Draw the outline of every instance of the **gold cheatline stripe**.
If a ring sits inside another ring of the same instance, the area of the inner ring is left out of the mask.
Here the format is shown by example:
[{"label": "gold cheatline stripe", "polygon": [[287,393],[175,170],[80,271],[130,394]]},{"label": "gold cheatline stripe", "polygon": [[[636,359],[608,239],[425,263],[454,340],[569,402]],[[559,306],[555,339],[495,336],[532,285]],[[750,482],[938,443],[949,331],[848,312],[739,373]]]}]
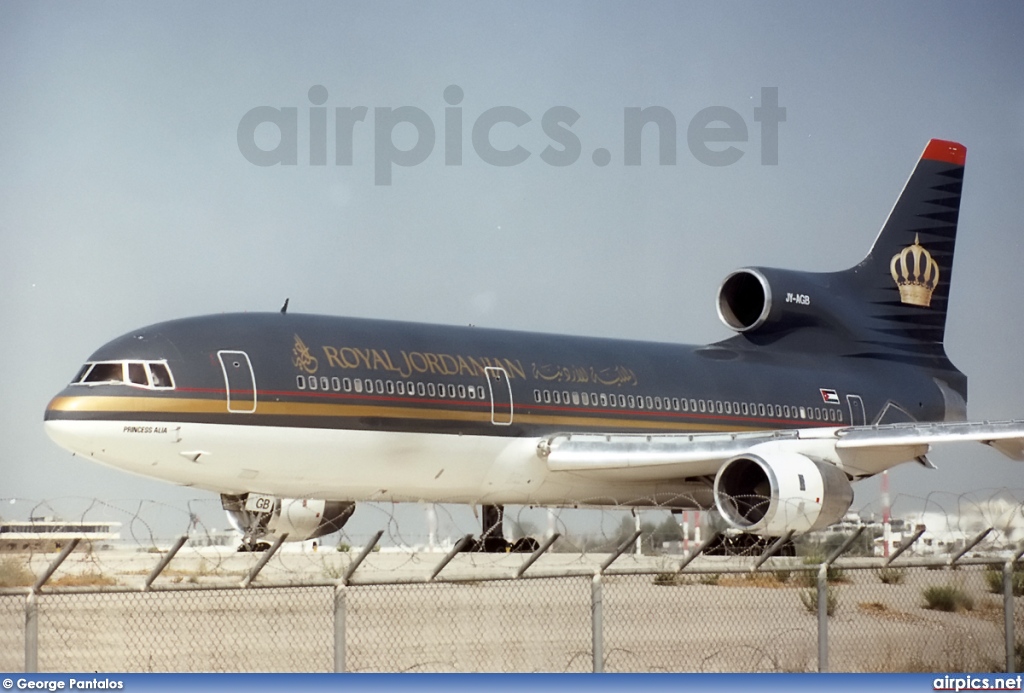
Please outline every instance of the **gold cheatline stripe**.
[{"label": "gold cheatline stripe", "polygon": [[[410,407],[292,402],[274,402],[261,400],[253,415],[313,416],[336,417],[375,417],[407,419],[479,422],[489,423],[492,419],[490,409],[477,412],[471,411],[431,409]],[[122,412],[143,414],[152,413],[228,414],[225,400],[185,398],[165,398],[88,396],[55,398],[50,404],[49,410],[68,412]],[[718,431],[725,432],[747,429],[733,425],[698,424],[666,421],[631,420],[603,417],[534,415],[514,413],[513,423],[567,426],[676,430],[681,431]],[[240,412],[236,416],[246,415]]]}]

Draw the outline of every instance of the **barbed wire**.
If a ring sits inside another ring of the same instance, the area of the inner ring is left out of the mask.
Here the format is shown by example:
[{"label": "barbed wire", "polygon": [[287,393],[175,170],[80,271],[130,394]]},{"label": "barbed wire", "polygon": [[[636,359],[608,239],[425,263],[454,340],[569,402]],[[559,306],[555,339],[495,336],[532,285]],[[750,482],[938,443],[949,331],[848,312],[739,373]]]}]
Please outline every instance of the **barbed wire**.
[{"label": "barbed wire", "polygon": [[[49,585],[139,584],[178,536],[189,539],[160,579],[189,583],[226,583],[239,580],[258,559],[260,554],[238,554],[242,535],[230,527],[218,497],[197,498],[175,503],[149,499],[105,499],[71,496],[48,499],[0,498],[0,587],[23,585],[40,574],[68,535],[94,530]],[[360,573],[427,572],[464,535],[481,535],[481,515],[477,507],[456,503],[358,503],[356,512],[340,532],[312,540],[286,543],[265,569],[266,579],[287,582],[337,580],[377,531],[384,531],[373,556],[360,567]],[[927,533],[909,555],[940,555],[954,552],[983,530],[991,530],[971,553],[990,556],[1016,550],[1024,541],[1024,490],[1005,487],[961,493],[895,494],[890,503],[888,528],[881,525],[885,510],[876,499],[847,514],[848,521],[798,538],[798,554],[821,554],[838,545],[854,526],[866,525],[865,537],[850,552],[855,555],[883,555],[885,534],[894,544],[923,527]],[[642,531],[637,558],[671,558],[693,549],[717,527],[712,513],[694,510],[675,515],[649,498],[647,507],[505,507],[504,534],[511,540],[527,537],[540,541],[556,533],[560,536],[549,553],[560,555],[560,565],[588,565],[623,544],[638,528]],[[69,533],[28,537],[10,532],[14,524],[31,520],[65,524]],[[505,554],[469,553],[459,557],[465,567],[480,570],[507,565]]]}]

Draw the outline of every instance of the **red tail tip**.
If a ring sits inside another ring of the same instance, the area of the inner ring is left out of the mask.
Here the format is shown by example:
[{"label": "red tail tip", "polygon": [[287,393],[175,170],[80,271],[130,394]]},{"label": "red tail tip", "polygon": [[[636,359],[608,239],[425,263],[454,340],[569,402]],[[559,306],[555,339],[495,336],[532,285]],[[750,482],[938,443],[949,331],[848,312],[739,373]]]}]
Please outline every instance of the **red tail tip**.
[{"label": "red tail tip", "polygon": [[966,148],[961,144],[950,141],[935,139],[931,139],[921,158],[926,159],[940,161],[955,165],[964,166],[966,157]]}]

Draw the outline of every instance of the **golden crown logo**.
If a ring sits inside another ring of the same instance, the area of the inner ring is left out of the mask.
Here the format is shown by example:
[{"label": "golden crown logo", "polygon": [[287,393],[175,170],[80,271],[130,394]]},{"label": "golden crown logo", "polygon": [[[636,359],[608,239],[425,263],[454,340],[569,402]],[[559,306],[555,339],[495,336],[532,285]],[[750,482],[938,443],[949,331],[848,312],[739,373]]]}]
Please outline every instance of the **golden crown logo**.
[{"label": "golden crown logo", "polygon": [[915,234],[915,242],[892,257],[890,267],[892,276],[899,289],[902,303],[925,307],[929,307],[933,291],[939,285],[940,273],[938,264],[919,242],[919,235]]},{"label": "golden crown logo", "polygon": [[293,349],[293,365],[305,371],[310,374],[316,373],[318,366],[318,360],[311,353],[308,348],[296,333],[295,338],[295,343]]}]

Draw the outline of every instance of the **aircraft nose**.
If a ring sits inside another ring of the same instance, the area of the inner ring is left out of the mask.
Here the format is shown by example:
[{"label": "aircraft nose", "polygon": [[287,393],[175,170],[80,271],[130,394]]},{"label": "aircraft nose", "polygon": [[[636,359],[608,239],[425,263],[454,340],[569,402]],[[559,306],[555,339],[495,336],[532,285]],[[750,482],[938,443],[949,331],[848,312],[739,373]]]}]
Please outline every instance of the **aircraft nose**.
[{"label": "aircraft nose", "polygon": [[73,395],[66,388],[51,399],[44,413],[44,429],[49,438],[62,448],[78,454],[92,454],[89,448],[88,421],[79,420],[74,413],[81,408],[82,397]]}]

